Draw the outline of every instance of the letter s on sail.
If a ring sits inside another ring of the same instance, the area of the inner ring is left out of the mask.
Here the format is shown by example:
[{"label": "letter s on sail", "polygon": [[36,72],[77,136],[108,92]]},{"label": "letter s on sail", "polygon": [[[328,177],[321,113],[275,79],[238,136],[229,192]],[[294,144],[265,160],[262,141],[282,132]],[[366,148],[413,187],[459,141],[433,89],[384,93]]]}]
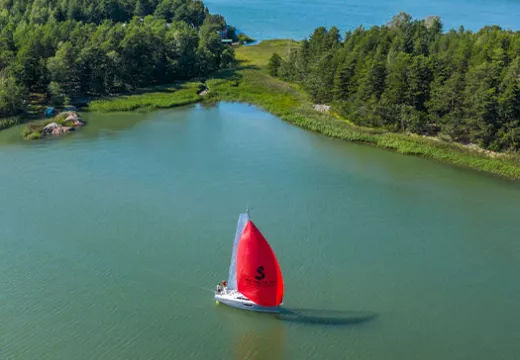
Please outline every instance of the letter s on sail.
[{"label": "letter s on sail", "polygon": [[257,273],[260,275],[255,276],[255,279],[260,280],[264,279],[265,277],[264,271],[264,267],[263,266],[259,266],[257,269]]}]

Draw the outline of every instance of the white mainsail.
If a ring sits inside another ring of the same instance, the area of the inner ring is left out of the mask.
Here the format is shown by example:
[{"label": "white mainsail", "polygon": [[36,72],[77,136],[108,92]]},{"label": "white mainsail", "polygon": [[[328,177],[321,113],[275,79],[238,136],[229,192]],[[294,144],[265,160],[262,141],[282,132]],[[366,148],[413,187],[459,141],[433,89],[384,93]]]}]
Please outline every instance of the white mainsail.
[{"label": "white mainsail", "polygon": [[237,290],[237,285],[236,268],[237,264],[236,259],[238,244],[240,240],[243,231],[249,219],[249,215],[247,211],[246,213],[240,214],[237,225],[234,243],[233,245],[231,263],[229,269],[229,273],[228,277],[227,288],[231,290]]}]

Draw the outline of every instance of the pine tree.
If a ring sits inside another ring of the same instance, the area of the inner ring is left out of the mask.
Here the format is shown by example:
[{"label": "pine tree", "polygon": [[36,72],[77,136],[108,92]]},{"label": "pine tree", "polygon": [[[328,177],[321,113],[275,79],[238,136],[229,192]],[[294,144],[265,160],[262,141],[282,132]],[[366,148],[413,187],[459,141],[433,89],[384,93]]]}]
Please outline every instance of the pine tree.
[{"label": "pine tree", "polygon": [[142,0],[137,0],[133,14],[134,14],[134,16],[142,17],[146,16],[146,9],[143,3],[142,4]]},{"label": "pine tree", "polygon": [[385,106],[389,108],[389,111],[385,112],[384,122],[391,128],[403,132],[406,130],[406,124],[405,119],[401,117],[402,107],[409,104],[409,85],[407,76],[408,74],[408,67],[411,62],[411,55],[404,53],[398,53],[393,59],[388,68],[388,74],[386,78],[385,90],[382,96]]},{"label": "pine tree", "polygon": [[335,100],[341,101],[345,101],[352,95],[355,90],[355,84],[353,80],[355,72],[355,65],[353,61],[345,61],[336,72],[334,79],[333,86],[333,95]]},{"label": "pine tree", "polygon": [[49,83],[48,91],[50,103],[56,106],[61,106],[64,104],[65,100],[65,96],[61,87],[59,83],[53,81]]},{"label": "pine tree", "polygon": [[520,57],[516,57],[511,63],[503,80],[500,86],[501,93],[498,99],[498,112],[500,119],[502,125],[498,133],[498,140],[501,150],[518,150],[520,147]]},{"label": "pine tree", "polygon": [[26,95],[26,89],[20,84],[18,82],[15,77],[3,70],[4,71],[0,71],[0,116],[6,116],[15,115],[25,110],[25,104],[24,100]]},{"label": "pine tree", "polygon": [[419,55],[414,57],[407,71],[408,89],[409,93],[407,97],[409,100],[409,104],[419,111],[426,111],[425,103],[429,99],[430,83],[432,80],[431,62],[423,55]]},{"label": "pine tree", "polygon": [[282,59],[279,54],[275,52],[271,57],[268,64],[268,70],[270,75],[277,78],[279,70],[282,63]]}]

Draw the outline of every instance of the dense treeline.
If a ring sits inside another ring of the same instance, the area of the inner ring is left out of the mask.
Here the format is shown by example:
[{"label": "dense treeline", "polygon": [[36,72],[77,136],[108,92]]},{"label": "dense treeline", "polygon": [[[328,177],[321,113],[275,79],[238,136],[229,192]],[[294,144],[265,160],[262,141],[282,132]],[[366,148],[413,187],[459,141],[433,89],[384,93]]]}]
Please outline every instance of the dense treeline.
[{"label": "dense treeline", "polygon": [[101,95],[127,92],[139,87],[187,79],[208,74],[218,69],[230,66],[234,60],[233,49],[222,44],[221,37],[223,30],[230,38],[235,36],[233,28],[228,27],[222,15],[211,15],[200,0],[0,0],[0,116],[16,114],[24,110],[28,94],[32,92],[46,94],[51,102],[60,104],[72,98],[88,95]]},{"label": "dense treeline", "polygon": [[462,29],[444,32],[439,18],[433,17],[422,20],[412,20],[409,15],[401,13],[385,26],[376,26],[369,29],[359,28],[341,38],[339,30],[334,27],[329,30],[321,27],[283,62],[277,54],[271,59],[270,72],[285,80],[301,83],[316,103],[332,103],[338,112],[360,125],[379,126],[395,131],[432,135],[464,143],[475,143],[484,148],[499,151],[520,149],[520,33],[503,30],[496,26],[486,27],[475,33]]}]

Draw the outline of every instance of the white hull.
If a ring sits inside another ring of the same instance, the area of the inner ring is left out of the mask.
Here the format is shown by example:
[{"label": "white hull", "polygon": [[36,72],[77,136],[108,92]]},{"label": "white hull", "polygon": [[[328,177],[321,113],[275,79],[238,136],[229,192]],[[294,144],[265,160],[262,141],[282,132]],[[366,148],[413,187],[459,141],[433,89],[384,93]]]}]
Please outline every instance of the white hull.
[{"label": "white hull", "polygon": [[219,294],[215,293],[215,299],[217,303],[221,303],[234,308],[246,310],[259,312],[276,313],[280,312],[280,306],[272,307],[267,307],[261,306],[246,298],[242,294],[237,291],[231,290],[224,290]]}]

